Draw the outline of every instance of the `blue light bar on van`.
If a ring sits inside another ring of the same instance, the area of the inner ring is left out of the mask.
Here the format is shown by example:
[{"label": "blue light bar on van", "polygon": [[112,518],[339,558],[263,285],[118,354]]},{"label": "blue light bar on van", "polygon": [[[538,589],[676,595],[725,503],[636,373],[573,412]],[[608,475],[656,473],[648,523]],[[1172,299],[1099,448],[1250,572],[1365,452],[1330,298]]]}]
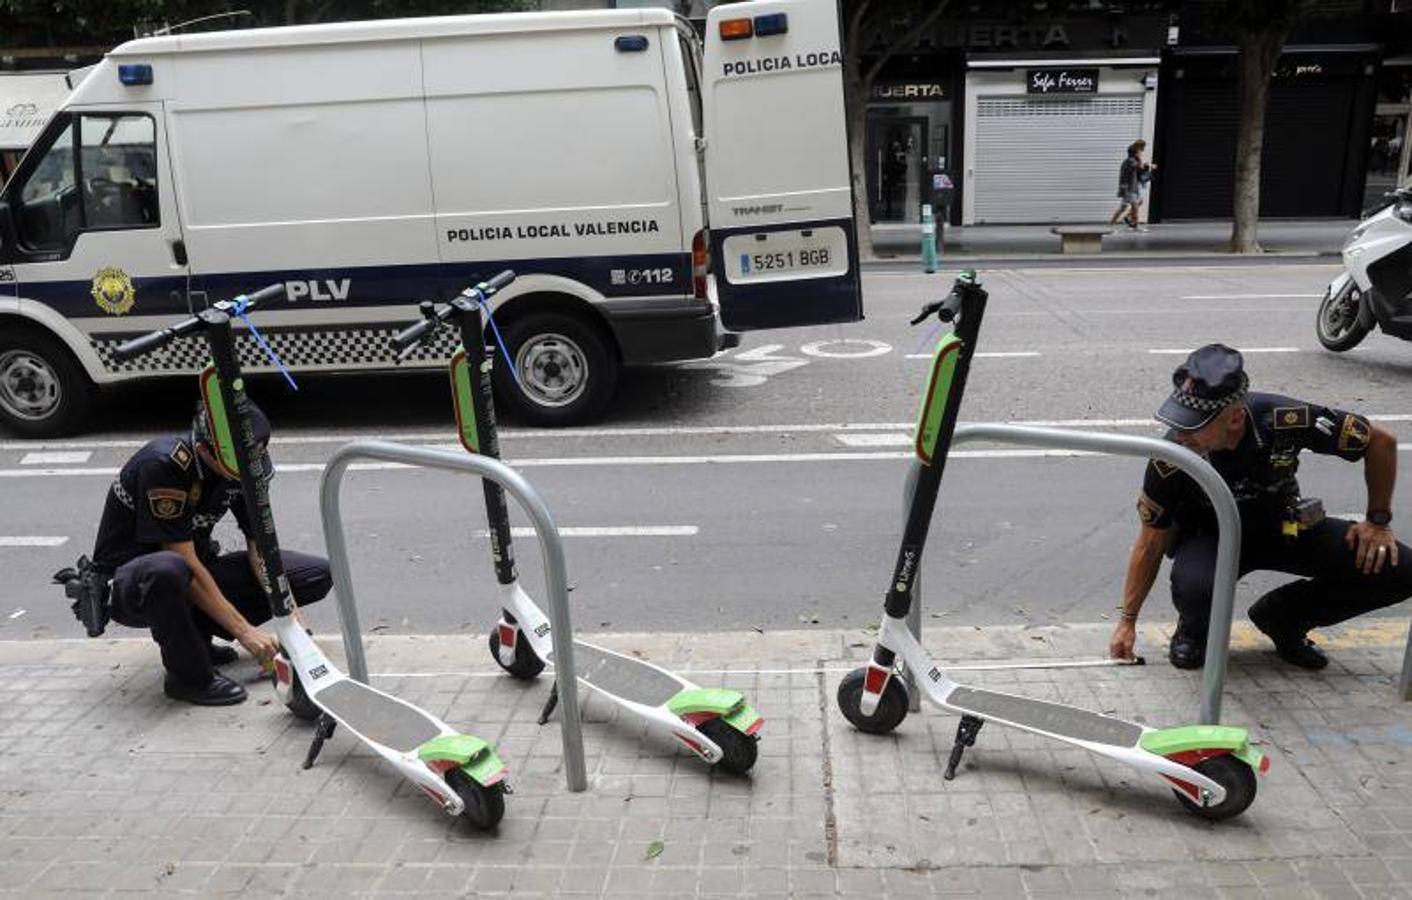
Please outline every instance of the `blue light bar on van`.
[{"label": "blue light bar on van", "polygon": [[782,12],[773,14],[755,16],[754,21],[754,33],[758,37],[782,34],[788,33],[787,14]]},{"label": "blue light bar on van", "polygon": [[119,64],[119,79],[122,84],[130,86],[143,85],[151,85],[153,81],[153,70],[150,64]]},{"label": "blue light bar on van", "polygon": [[615,47],[618,52],[641,52],[647,50],[649,42],[647,37],[643,35],[625,35],[615,38]]}]

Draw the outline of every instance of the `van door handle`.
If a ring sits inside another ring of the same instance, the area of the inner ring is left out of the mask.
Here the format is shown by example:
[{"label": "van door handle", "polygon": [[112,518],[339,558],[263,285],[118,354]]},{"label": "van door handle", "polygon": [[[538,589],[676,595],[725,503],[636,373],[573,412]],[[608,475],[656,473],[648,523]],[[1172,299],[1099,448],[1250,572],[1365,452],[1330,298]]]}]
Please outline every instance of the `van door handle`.
[{"label": "van door handle", "polygon": [[177,265],[185,267],[188,263],[188,254],[183,240],[178,239],[171,242],[171,249],[173,258]]}]

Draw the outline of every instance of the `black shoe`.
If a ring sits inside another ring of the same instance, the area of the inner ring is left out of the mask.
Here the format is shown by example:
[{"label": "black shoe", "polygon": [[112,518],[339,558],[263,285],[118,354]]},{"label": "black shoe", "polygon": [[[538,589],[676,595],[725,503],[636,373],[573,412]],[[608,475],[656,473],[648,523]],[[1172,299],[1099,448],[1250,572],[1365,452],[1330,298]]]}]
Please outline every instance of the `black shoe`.
[{"label": "black shoe", "polygon": [[237,662],[238,654],[234,647],[226,644],[217,644],[211,641],[208,645],[208,654],[212,665],[217,667],[231,664]]},{"label": "black shoe", "polygon": [[1287,662],[1298,667],[1310,670],[1319,670],[1328,666],[1328,658],[1307,636],[1307,631],[1301,631],[1296,628],[1282,627],[1276,624],[1268,610],[1258,601],[1249,609],[1249,616],[1253,624],[1274,642],[1277,655]]},{"label": "black shoe", "polygon": [[220,673],[214,672],[210,681],[202,687],[191,687],[168,675],[164,682],[164,692],[168,697],[203,706],[222,706],[238,704],[246,699],[247,693],[243,687]]},{"label": "black shoe", "polygon": [[1169,658],[1172,665],[1177,668],[1190,670],[1200,668],[1204,665],[1205,640],[1179,630],[1173,635],[1169,645]]}]

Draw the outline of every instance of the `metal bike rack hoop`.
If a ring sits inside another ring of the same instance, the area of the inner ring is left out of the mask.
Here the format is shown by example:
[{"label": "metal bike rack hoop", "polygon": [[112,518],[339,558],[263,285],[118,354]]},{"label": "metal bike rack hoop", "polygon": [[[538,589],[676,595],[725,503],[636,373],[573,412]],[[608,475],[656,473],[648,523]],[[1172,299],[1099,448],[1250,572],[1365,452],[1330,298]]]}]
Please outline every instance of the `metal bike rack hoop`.
[{"label": "metal bike rack hoop", "polygon": [[[345,473],[354,460],[373,460],[472,474],[495,481],[519,502],[534,523],[541,549],[549,601],[556,676],[565,685],[577,685],[564,556],[561,537],[546,504],[525,478],[502,462],[482,456],[374,440],[356,440],[336,450],[325,469],[320,486],[320,508],[350,676],[365,683],[369,678],[341,515],[340,493]],[[569,688],[560,692],[561,734],[568,789],[574,793],[586,790],[587,785],[578,692]]]},{"label": "metal bike rack hoop", "polygon": [[[1241,527],[1238,507],[1228,486],[1211,465],[1199,455],[1175,443],[1150,437],[993,423],[958,424],[951,444],[987,441],[1035,447],[1159,459],[1181,468],[1205,491],[1215,510],[1219,533],[1201,698],[1200,723],[1219,724],[1241,546]],[[904,512],[909,507],[922,463],[914,458],[904,492]],[[913,635],[920,636],[920,590],[915,588],[908,623]],[[1412,671],[1404,671],[1404,678],[1412,677]]]}]

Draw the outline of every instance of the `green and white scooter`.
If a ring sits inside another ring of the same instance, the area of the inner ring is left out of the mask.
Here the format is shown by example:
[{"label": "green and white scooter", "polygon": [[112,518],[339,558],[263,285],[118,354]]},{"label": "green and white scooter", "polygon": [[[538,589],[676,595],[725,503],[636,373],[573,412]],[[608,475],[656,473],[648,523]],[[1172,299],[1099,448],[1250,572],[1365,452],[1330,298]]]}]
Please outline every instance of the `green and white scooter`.
[{"label": "green and white scooter", "polygon": [[1159,729],[1066,705],[958,684],[924,649],[906,625],[915,584],[987,299],[973,272],[965,272],[944,300],[926,305],[914,325],[934,315],[956,326],[936,345],[915,435],[915,450],[922,464],[886,600],[882,626],[869,664],[848,674],[838,687],[837,702],[846,719],[865,733],[888,733],[898,726],[909,712],[909,696],[898,669],[900,663],[914,674],[918,688],[929,701],[962,717],[944,776],[952,780],[965,748],[973,745],[983,724],[987,721],[1060,740],[1162,777],[1185,807],[1206,819],[1221,820],[1241,814],[1255,798],[1258,774],[1266,773],[1270,760],[1249,744],[1244,728],[1204,725]]},{"label": "green and white scooter", "polygon": [[295,716],[320,721],[303,767],[309,768],[336,724],[340,724],[421,789],[449,815],[466,817],[476,828],[491,829],[503,818],[508,771],[489,743],[472,735],[461,734],[422,709],[345,675],[330,661],[297,620],[277,538],[262,455],[257,452],[241,368],[234,345],[231,318],[241,318],[278,367],[284,369],[245,314],[259,302],[284,294],[284,285],[273,285],[253,294],[217,303],[194,317],[121,344],[113,353],[116,360],[130,359],[158,349],[177,338],[200,331],[214,360],[201,372],[200,387],[219,466],[228,477],[238,477],[264,569],[262,583],[272,611],[272,624],[283,651],[275,660],[273,675],[277,694]]},{"label": "green and white scooter", "polygon": [[[737,690],[702,687],[651,663],[582,641],[573,641],[579,681],[632,714],[669,733],[708,763],[730,773],[745,774],[756,762],[758,734],[764,721]],[[486,352],[482,307],[499,337],[485,301],[515,279],[508,269],[486,282],[467,289],[447,305],[421,304],[423,319],[396,335],[392,344],[404,357],[456,315],[462,343],[451,358],[450,375],[460,441],[468,452],[500,459],[490,377],[493,358]],[[500,589],[501,618],[489,635],[490,650],[497,663],[512,676],[523,679],[535,678],[553,658],[550,621],[517,582],[506,497],[500,485],[486,478],[483,483],[493,560]],[[557,703],[557,681],[539,720],[543,725]]]}]

